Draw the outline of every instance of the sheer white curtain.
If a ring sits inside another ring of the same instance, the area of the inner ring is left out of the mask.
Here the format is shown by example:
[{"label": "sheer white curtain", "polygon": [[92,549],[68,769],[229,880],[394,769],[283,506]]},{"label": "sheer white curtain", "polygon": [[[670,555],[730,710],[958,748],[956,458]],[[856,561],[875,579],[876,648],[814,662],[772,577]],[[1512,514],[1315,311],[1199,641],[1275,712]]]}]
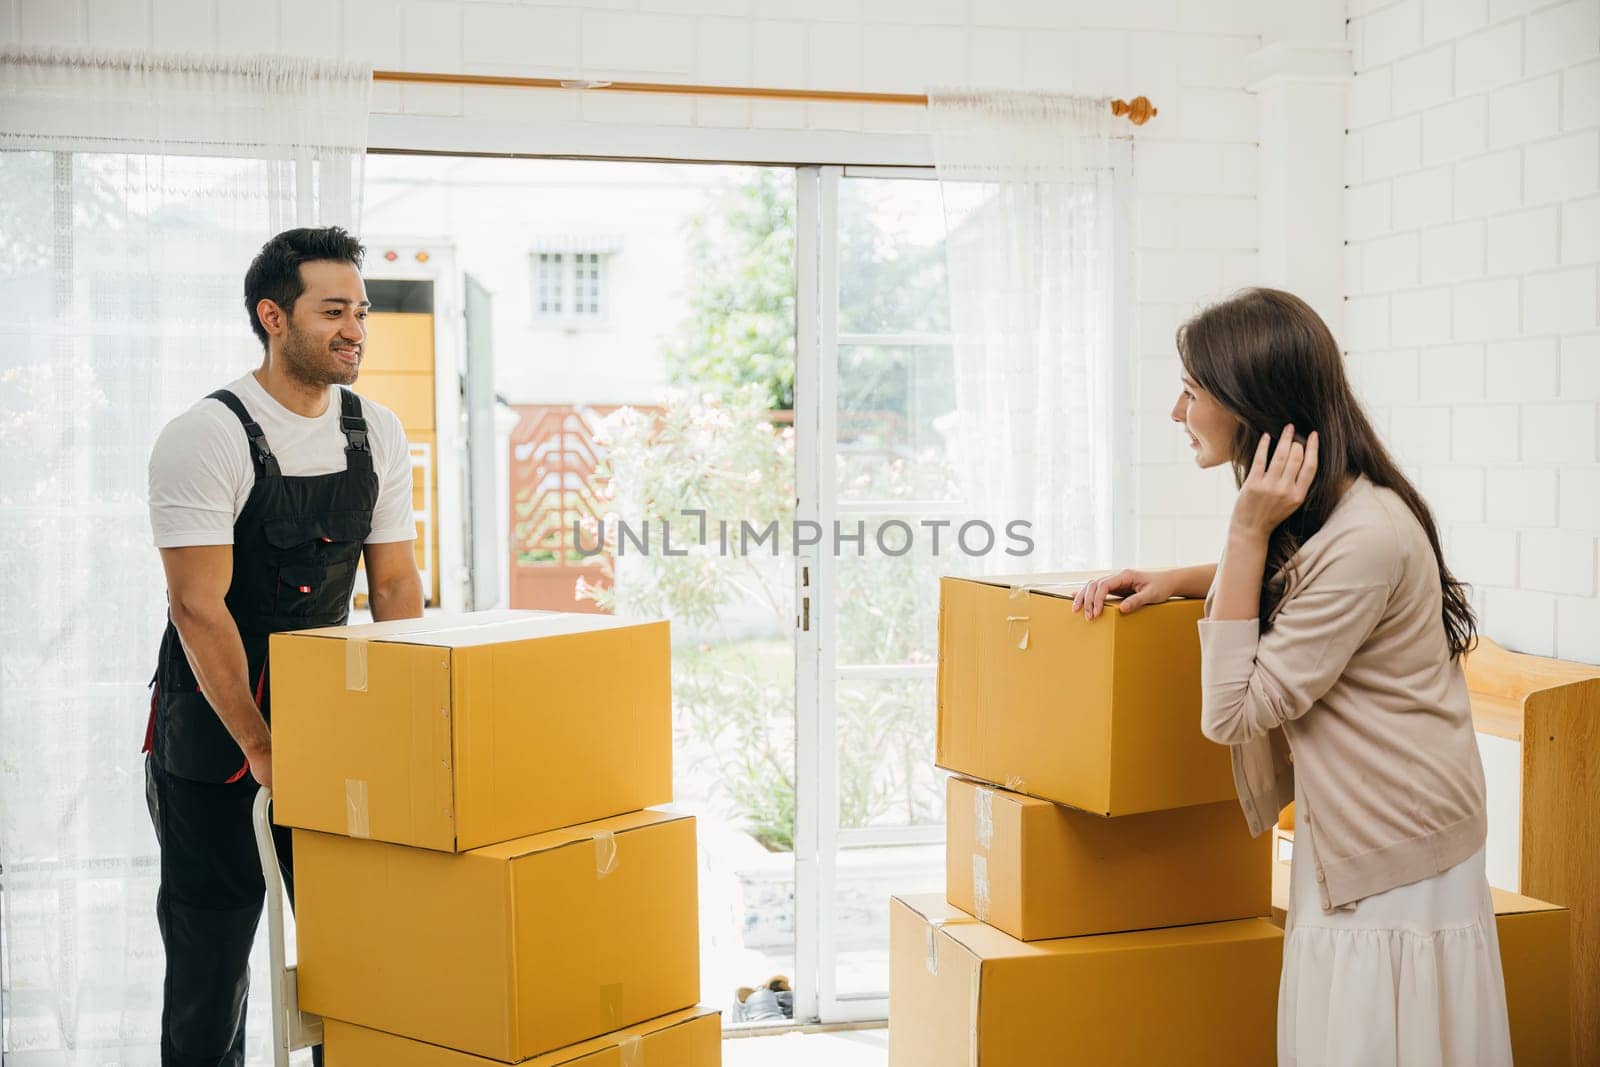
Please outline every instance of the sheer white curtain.
[{"label": "sheer white curtain", "polygon": [[930,93],[930,121],[947,226],[947,254],[956,372],[955,450],[968,506],[1003,534],[1005,522],[1030,519],[1036,549],[1016,569],[1034,571],[1106,566],[1112,562],[1112,384],[1116,184],[1118,170],[1127,171],[1128,143],[1114,139],[1108,101],[1042,93],[936,90]]},{"label": "sheer white curtain", "polygon": [[[154,913],[156,846],[144,805],[141,750],[154,660],[165,611],[164,585],[146,513],[146,464],[153,438],[168,418],[260,361],[243,302],[242,275],[259,246],[276,231],[299,225],[358,224],[371,69],[286,58],[222,59],[147,55],[0,50],[0,443],[0,855],[3,902],[4,1045],[6,1064],[156,1064],[163,960]],[[266,1061],[264,986],[259,968],[252,1001],[251,1058]]]}]

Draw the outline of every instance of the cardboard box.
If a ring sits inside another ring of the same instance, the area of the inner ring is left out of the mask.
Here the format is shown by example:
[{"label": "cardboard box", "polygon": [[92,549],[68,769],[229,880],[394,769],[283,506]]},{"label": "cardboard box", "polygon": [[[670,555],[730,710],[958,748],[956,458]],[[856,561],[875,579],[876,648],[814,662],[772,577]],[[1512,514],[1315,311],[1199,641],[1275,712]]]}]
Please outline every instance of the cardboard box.
[{"label": "cardboard box", "polygon": [[1263,1065],[1275,1063],[1277,991],[1281,966],[1282,932],[1262,919],[1023,943],[949,906],[937,896],[894,898],[891,908],[891,982],[889,1060],[891,1067],[1037,1067],[1056,1064],[1110,1064]]},{"label": "cardboard box", "polygon": [[[519,1062],[524,1067],[719,1067],[721,1060],[720,1012],[697,1008],[676,1013]],[[499,1067],[501,1062],[329,1019],[325,1021],[324,1049],[328,1067]]]},{"label": "cardboard box", "polygon": [[692,1006],[700,995],[695,824],[689,816],[650,810],[454,855],[306,831],[295,831],[299,994],[303,1009],[313,1014],[506,1062],[515,1062]]},{"label": "cardboard box", "polygon": [[974,579],[942,578],[939,632],[937,765],[1027,794],[1103,815],[1122,815],[1220,802],[1236,797],[1228,749],[1207,740],[1200,731],[1199,600],[1172,600],[1124,616],[1113,606],[1091,623],[1070,607],[1082,575],[1051,574]]},{"label": "cardboard box", "polygon": [[1570,1018],[1570,912],[1566,908],[1492,888],[1515,1064],[1563,1064],[1569,1062]]},{"label": "cardboard box", "polygon": [[947,897],[951,904],[1017,938],[1027,941],[1267,916],[1270,911],[1268,838],[1253,839],[1236,801],[1110,819],[953,777],[947,784]]},{"label": "cardboard box", "polygon": [[273,634],[270,645],[276,822],[282,825],[448,851],[462,851],[671,801],[672,772],[670,648],[666,621],[631,621],[604,615],[498,611]]},{"label": "cardboard box", "polygon": [[[1569,1062],[1570,1005],[1570,912],[1566,908],[1491,887],[1505,987],[1514,1061],[1519,1064],[1564,1064]],[[1280,829],[1275,832],[1273,875],[1274,921],[1281,926],[1286,920],[1290,896],[1289,883],[1294,833]]]},{"label": "cardboard box", "polygon": [[1513,1060],[1519,1064],[1562,1064],[1568,1062],[1571,1019],[1570,984],[1570,911],[1558,906],[1499,889],[1492,889],[1513,1049]]},{"label": "cardboard box", "polygon": [[435,429],[436,377],[431,371],[423,373],[396,371],[363,370],[355,387],[356,392],[393,411],[407,431]]},{"label": "cardboard box", "polygon": [[433,314],[414,312],[370,312],[366,322],[368,337],[364,348],[360,375],[355,387],[358,392],[365,393],[370,379],[375,375],[403,372],[433,374],[435,366],[434,352],[435,322]]}]

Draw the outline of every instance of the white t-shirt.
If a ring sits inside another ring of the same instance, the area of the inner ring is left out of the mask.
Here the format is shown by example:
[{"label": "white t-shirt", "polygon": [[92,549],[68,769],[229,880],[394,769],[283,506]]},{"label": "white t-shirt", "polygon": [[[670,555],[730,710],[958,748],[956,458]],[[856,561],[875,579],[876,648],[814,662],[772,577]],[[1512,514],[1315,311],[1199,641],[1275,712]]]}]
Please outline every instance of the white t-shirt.
[{"label": "white t-shirt", "polygon": [[[148,470],[150,518],[156,548],[233,544],[233,527],[253,488],[255,476],[244,426],[223,402],[206,397],[164,426],[152,451]],[[329,386],[330,400],[324,415],[308,419],[285,408],[266,391],[251,372],[226,386],[260,426],[283,476],[310,476],[346,470],[346,439],[341,430],[338,386]],[[367,544],[414,540],[410,452],[402,426],[396,414],[364,396],[361,403],[380,487]]]}]

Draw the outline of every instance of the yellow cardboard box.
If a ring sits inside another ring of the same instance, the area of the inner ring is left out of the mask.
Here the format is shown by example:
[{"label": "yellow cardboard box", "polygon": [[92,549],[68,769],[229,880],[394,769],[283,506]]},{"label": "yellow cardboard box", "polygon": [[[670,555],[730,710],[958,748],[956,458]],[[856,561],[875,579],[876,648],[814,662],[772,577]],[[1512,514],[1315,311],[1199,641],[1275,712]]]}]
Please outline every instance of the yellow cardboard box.
[{"label": "yellow cardboard box", "polygon": [[700,996],[695,820],[672,812],[646,811],[455,854],[296,830],[295,835],[299,996],[305,1011],[507,1063],[521,1060],[692,1006]]},{"label": "yellow cardboard box", "polygon": [[955,772],[1102,815],[1122,815],[1212,803],[1235,798],[1228,749],[1207,740],[1200,731],[1199,600],[1172,600],[1124,616],[1112,606],[1093,623],[1071,610],[1071,598],[1083,575],[1047,574],[974,579],[942,578],[939,632],[937,765]]},{"label": "yellow cardboard box", "polygon": [[435,367],[434,351],[435,323],[433,314],[412,312],[370,312],[366,323],[368,335],[364,350],[356,392],[366,393],[370,378],[375,374],[402,372],[433,374]]},{"label": "yellow cardboard box", "polygon": [[891,908],[891,983],[889,1053],[890,1067],[1016,1067],[1091,1064],[1271,1065],[1276,1058],[1276,1007],[1282,948],[1282,931],[1262,919],[1023,943],[932,896],[894,898]]},{"label": "yellow cardboard box", "polygon": [[420,373],[397,371],[363,370],[355,388],[357,392],[388,408],[397,416],[406,430],[435,430],[436,378],[431,371]]},{"label": "yellow cardboard box", "polygon": [[274,817],[278,824],[447,851],[462,851],[671,801],[672,766],[669,636],[666,621],[631,621],[604,615],[524,611],[498,611],[273,634],[270,649],[275,784]]},{"label": "yellow cardboard box", "polygon": [[1513,1061],[1518,1064],[1563,1064],[1569,1062],[1570,1016],[1570,911],[1558,906],[1499,889],[1492,889],[1513,1049]]},{"label": "yellow cardboard box", "polygon": [[1270,913],[1268,837],[1253,839],[1236,801],[1110,819],[954,777],[947,784],[947,897],[951,904],[1023,941],[1259,917]]},{"label": "yellow cardboard box", "polygon": [[[720,1014],[716,1010],[695,1008],[665,1016],[520,1062],[523,1067],[719,1067],[721,1060],[721,1037]],[[328,1067],[499,1067],[502,1062],[329,1019],[325,1021],[324,1050]]]}]

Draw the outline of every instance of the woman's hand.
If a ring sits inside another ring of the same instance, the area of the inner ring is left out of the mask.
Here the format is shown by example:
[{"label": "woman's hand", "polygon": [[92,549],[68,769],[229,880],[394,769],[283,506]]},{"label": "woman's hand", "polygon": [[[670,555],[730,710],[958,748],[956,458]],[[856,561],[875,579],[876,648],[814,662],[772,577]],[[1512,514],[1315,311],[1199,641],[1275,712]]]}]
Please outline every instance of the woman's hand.
[{"label": "woman's hand", "polygon": [[1124,597],[1119,606],[1121,613],[1129,613],[1149,603],[1159,603],[1179,594],[1177,577],[1173,571],[1148,571],[1125,569],[1114,574],[1099,577],[1088,582],[1075,593],[1072,603],[1074,612],[1083,611],[1087,620],[1092,620],[1102,613],[1107,595],[1120,595]]},{"label": "woman's hand", "polygon": [[1314,430],[1304,445],[1294,439],[1294,428],[1292,424],[1285,427],[1274,449],[1270,434],[1263,434],[1259,442],[1251,469],[1237,497],[1231,520],[1231,533],[1265,539],[1304,502],[1317,471],[1318,435]]}]

